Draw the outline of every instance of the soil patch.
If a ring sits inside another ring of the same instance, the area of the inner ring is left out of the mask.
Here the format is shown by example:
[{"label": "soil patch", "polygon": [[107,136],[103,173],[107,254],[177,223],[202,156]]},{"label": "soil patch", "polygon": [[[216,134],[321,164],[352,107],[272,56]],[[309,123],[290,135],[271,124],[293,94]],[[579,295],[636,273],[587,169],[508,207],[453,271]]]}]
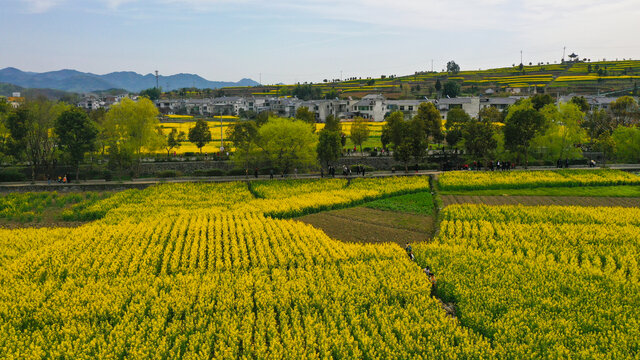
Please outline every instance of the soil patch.
[{"label": "soil patch", "polygon": [[628,197],[591,197],[569,196],[481,196],[459,195],[441,195],[444,206],[455,204],[475,204],[498,205],[531,205],[529,206],[544,205],[575,206],[598,206],[621,207],[640,207],[640,198]]},{"label": "soil patch", "polygon": [[403,246],[407,242],[427,241],[431,236],[433,227],[433,218],[429,216],[395,212],[359,207],[318,213],[297,218],[297,220],[310,224],[322,230],[331,237],[343,241],[373,243],[394,242]]},{"label": "soil patch", "polygon": [[38,222],[24,222],[26,223],[8,221],[4,220],[0,220],[0,229],[9,229],[32,228],[42,228],[65,227],[79,227],[87,222],[79,222],[53,221],[45,220]]}]

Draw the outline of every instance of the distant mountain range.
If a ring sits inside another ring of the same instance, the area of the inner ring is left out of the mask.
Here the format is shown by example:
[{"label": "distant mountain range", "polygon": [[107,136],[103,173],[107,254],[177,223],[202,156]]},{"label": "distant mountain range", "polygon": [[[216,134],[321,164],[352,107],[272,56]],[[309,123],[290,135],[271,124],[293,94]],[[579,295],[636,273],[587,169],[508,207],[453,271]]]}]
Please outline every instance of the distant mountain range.
[{"label": "distant mountain range", "polygon": [[[42,88],[62,90],[72,92],[83,93],[120,88],[132,92],[137,92],[156,86],[156,77],[152,74],[143,75],[133,72],[115,72],[103,75],[81,72],[74,70],[63,70],[40,73],[22,71],[12,67],[0,69],[0,82],[12,84],[27,88]],[[171,91],[176,89],[193,87],[202,89],[209,88],[214,89],[233,86],[251,86],[260,85],[255,80],[245,78],[237,82],[209,81],[195,74],[178,74],[167,76],[159,76],[159,84],[163,91]]]}]

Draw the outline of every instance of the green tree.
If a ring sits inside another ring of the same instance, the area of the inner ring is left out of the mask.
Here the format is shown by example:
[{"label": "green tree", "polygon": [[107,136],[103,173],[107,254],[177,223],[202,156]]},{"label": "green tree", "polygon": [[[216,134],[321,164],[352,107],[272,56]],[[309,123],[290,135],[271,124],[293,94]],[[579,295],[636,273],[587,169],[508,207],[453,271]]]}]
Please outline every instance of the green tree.
[{"label": "green tree", "polygon": [[462,125],[462,135],[466,152],[474,158],[474,159],[487,161],[490,155],[494,153],[498,144],[496,137],[495,125],[490,122],[471,120]]},{"label": "green tree", "polygon": [[204,119],[198,119],[194,127],[189,129],[188,137],[189,141],[195,144],[198,148],[201,154],[202,153],[202,149],[206,144],[212,140],[212,136],[209,127],[207,123]]},{"label": "green tree", "polygon": [[104,129],[104,136],[109,144],[110,162],[111,160],[111,155],[115,155],[119,159],[123,159],[127,161],[116,161],[117,164],[124,166],[131,163],[135,160],[138,165],[135,172],[139,172],[139,166],[143,150],[152,151],[160,149],[164,142],[164,138],[158,134],[157,129],[159,124],[158,117],[159,113],[155,105],[149,99],[143,98],[136,101],[129,99],[125,99],[121,102],[112,106],[106,115]]},{"label": "green tree", "polygon": [[340,96],[339,95],[336,89],[333,88],[329,90],[324,94],[324,98],[329,100],[336,99]]},{"label": "green tree", "polygon": [[456,62],[452,60],[448,62],[446,66],[447,72],[453,74],[457,74],[460,70],[460,69],[459,65],[455,63]]},{"label": "green tree", "polygon": [[518,109],[513,112],[510,112],[505,121],[505,125],[503,129],[505,141],[505,148],[517,154],[518,160],[520,160],[520,155],[524,155],[524,164],[526,169],[528,163],[530,146],[533,139],[544,131],[546,122],[544,116],[534,109]]},{"label": "green tree", "polygon": [[241,108],[241,109],[238,110],[238,116],[240,119],[247,120],[255,120],[258,114],[255,111],[251,110],[245,110]]},{"label": "green tree", "polygon": [[336,117],[332,115],[328,115],[325,121],[325,125],[324,129],[330,131],[341,132],[342,130],[342,126],[340,120]]},{"label": "green tree", "polygon": [[316,120],[315,113],[310,111],[308,107],[304,106],[303,106],[296,108],[296,113],[295,118],[311,124],[315,123]]},{"label": "green tree", "polygon": [[586,115],[585,119],[581,125],[586,128],[591,139],[597,139],[604,133],[610,134],[614,131],[615,125],[611,116],[606,110],[602,109],[595,109]]},{"label": "green tree", "polygon": [[583,96],[575,96],[571,98],[571,102],[575,104],[583,113],[587,113],[590,109],[590,107],[585,97]]},{"label": "green tree", "polygon": [[640,128],[631,126],[619,126],[614,131],[612,137],[615,144],[615,152],[617,160],[619,161],[631,163],[640,163]]},{"label": "green tree", "polygon": [[611,103],[610,108],[613,118],[615,126],[626,126],[637,125],[640,118],[640,108],[637,102],[630,96],[622,96],[615,101]]},{"label": "green tree", "polygon": [[255,117],[256,125],[259,127],[263,125],[268,122],[269,118],[276,117],[276,114],[274,112],[268,111],[265,110],[257,114],[256,119]]},{"label": "green tree", "polygon": [[[393,151],[393,158],[403,163],[406,171],[408,171],[408,165],[414,153],[412,146],[411,129],[410,124],[404,118],[404,114],[400,111],[396,111],[387,116],[387,122],[383,128],[381,137],[385,139],[387,146],[391,147]],[[427,136],[423,134],[419,134],[419,135]]]},{"label": "green tree", "polygon": [[256,156],[256,144],[258,133],[258,124],[254,121],[242,121],[236,123],[227,129],[226,137],[233,143],[235,148],[234,161],[243,167],[247,174],[249,171],[249,166],[251,162]]},{"label": "green tree", "polygon": [[575,159],[581,158],[582,152],[581,148],[576,145],[586,143],[587,139],[586,131],[579,126],[584,118],[584,114],[574,102],[560,104],[557,107],[553,105],[547,105],[541,110],[541,114],[546,118],[547,127],[544,133],[535,138],[532,142],[533,146],[537,147],[544,150],[543,157],[548,160]]},{"label": "green tree", "polygon": [[58,144],[61,149],[70,159],[76,171],[76,180],[79,180],[79,163],[83,160],[86,153],[94,149],[98,130],[87,114],[79,108],[73,107],[62,112],[55,121],[54,131],[58,138]]},{"label": "green tree", "polygon": [[106,149],[109,144],[108,142],[109,138],[109,132],[105,129],[106,117],[107,110],[103,108],[98,108],[100,109],[93,110],[89,112],[89,116],[92,121],[98,129],[98,134],[96,140],[96,144],[95,148],[96,152],[103,156],[106,152]]},{"label": "green tree", "polygon": [[323,99],[321,88],[319,87],[315,87],[310,84],[304,84],[302,85],[298,84],[291,90],[291,94],[299,99],[307,101],[307,100],[318,99]]},{"label": "green tree", "polygon": [[458,143],[463,137],[463,129],[466,124],[471,121],[471,117],[462,109],[451,109],[447,114],[447,118],[445,124],[446,135],[445,137],[447,144],[451,147],[455,147]]},{"label": "green tree", "polygon": [[361,117],[355,117],[352,124],[350,132],[350,138],[354,144],[360,147],[360,151],[362,152],[362,145],[369,137],[370,131],[368,125],[365,120]]},{"label": "green tree", "polygon": [[319,132],[319,139],[316,151],[317,151],[317,157],[321,164],[328,166],[332,163],[336,161],[340,158],[342,149],[341,140],[340,134],[336,131],[326,130],[328,129],[324,129]]},{"label": "green tree", "polygon": [[494,107],[490,106],[486,106],[479,111],[479,120],[486,122],[495,123],[502,123],[504,120],[503,114],[501,111]]},{"label": "green tree", "polygon": [[551,104],[554,102],[552,97],[548,94],[537,94],[530,98],[530,100],[532,105],[535,110],[540,110],[545,106]]},{"label": "green tree", "polygon": [[146,97],[151,100],[154,101],[159,99],[162,93],[162,92],[161,88],[157,88],[153,87],[155,88],[151,88],[143,90],[138,95]]},{"label": "green tree", "polygon": [[427,124],[422,117],[416,114],[408,123],[408,143],[410,146],[410,152],[413,159],[416,164],[416,169],[419,164],[427,156],[428,140],[428,133]]},{"label": "green tree", "polygon": [[408,172],[408,165],[412,158],[413,152],[411,143],[407,142],[404,142],[394,146],[393,155],[394,159],[401,162],[404,166],[405,172]]},{"label": "green tree", "polygon": [[444,84],[443,88],[443,92],[442,95],[446,97],[447,96],[451,98],[453,98],[457,97],[460,93],[460,84],[454,81],[448,81]]},{"label": "green tree", "polygon": [[442,89],[442,85],[440,79],[437,79],[435,84],[435,88],[436,92],[438,92]]},{"label": "green tree", "polygon": [[[167,152],[167,158],[169,158],[172,149],[176,149],[181,146],[182,142],[186,141],[186,134],[182,131],[178,132],[177,128],[173,128],[166,136],[166,141],[164,147]],[[163,132],[159,127],[158,131]]]},{"label": "green tree", "polygon": [[611,155],[616,152],[616,143],[609,132],[601,133],[594,143],[594,150],[602,152],[603,156],[603,166],[606,166],[607,159],[609,159]]},{"label": "green tree", "polygon": [[309,131],[309,125],[303,121],[280,118],[271,118],[266,124],[260,127],[258,131],[257,144],[260,150],[260,154],[267,160],[280,169],[283,175],[289,172],[292,167],[302,167],[312,165],[316,163],[318,136]]},{"label": "green tree", "polygon": [[418,107],[416,116],[425,123],[426,135],[427,138],[435,142],[439,142],[443,140],[444,136],[442,130],[442,119],[440,113],[436,108],[434,104],[430,102],[422,102]]},{"label": "green tree", "polygon": [[10,104],[3,99],[0,99],[0,163],[5,162],[8,151],[7,147],[10,139],[11,134],[7,126],[7,119],[9,115],[12,110]]},{"label": "green tree", "polygon": [[31,165],[32,181],[35,181],[37,174],[43,169],[47,169],[52,165],[56,155],[56,140],[51,131],[54,127],[55,119],[65,110],[69,108],[69,105],[62,103],[56,103],[40,98],[35,101],[31,101],[24,104],[16,111],[11,113],[7,119],[7,126],[11,135],[12,141],[11,145],[12,153],[18,157],[23,156]]}]

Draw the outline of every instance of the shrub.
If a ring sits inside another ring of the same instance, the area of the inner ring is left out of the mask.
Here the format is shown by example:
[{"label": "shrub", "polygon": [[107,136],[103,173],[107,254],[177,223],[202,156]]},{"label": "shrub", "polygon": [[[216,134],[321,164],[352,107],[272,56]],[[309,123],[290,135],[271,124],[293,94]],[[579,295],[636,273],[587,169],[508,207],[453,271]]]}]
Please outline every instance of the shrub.
[{"label": "shrub", "polygon": [[225,171],[221,169],[216,168],[214,169],[198,170],[194,171],[194,176],[223,176],[227,173]]},{"label": "shrub", "polygon": [[26,176],[22,173],[14,169],[7,169],[5,170],[0,170],[0,182],[7,182],[24,181],[26,180]]},{"label": "shrub", "polygon": [[244,175],[246,174],[245,169],[239,168],[235,168],[230,170],[229,169],[228,175],[231,176],[239,176]]},{"label": "shrub", "polygon": [[174,170],[165,170],[163,171],[157,172],[156,175],[159,178],[173,178],[182,176],[182,174],[180,171]]}]

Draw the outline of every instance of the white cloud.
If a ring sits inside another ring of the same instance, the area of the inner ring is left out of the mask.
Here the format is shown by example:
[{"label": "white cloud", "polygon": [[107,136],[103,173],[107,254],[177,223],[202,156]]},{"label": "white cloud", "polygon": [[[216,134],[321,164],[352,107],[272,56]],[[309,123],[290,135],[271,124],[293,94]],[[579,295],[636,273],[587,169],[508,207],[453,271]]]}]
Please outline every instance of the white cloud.
[{"label": "white cloud", "polygon": [[43,13],[65,2],[65,0],[22,0],[27,4],[27,8],[29,12],[36,13]]},{"label": "white cloud", "polygon": [[102,0],[106,5],[109,9],[116,10],[122,5],[128,3],[136,2],[138,0]]}]

